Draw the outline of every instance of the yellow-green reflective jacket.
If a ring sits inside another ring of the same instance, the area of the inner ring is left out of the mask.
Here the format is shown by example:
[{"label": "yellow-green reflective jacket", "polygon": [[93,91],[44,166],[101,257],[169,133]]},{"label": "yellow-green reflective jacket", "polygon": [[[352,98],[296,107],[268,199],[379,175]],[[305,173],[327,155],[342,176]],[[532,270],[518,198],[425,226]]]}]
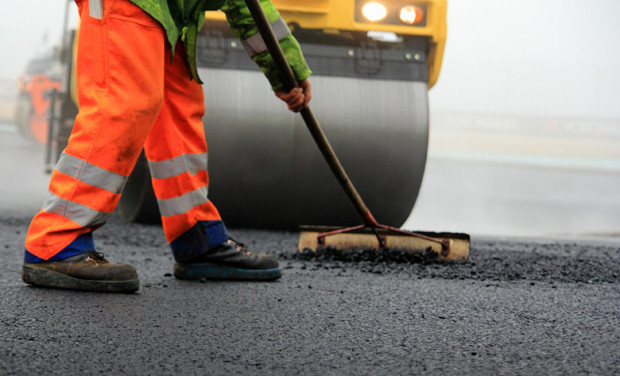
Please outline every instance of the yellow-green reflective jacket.
[{"label": "yellow-green reflective jacket", "polygon": [[[161,24],[165,31],[173,52],[176,44],[179,39],[184,43],[187,54],[187,62],[190,69],[191,78],[202,84],[197,71],[196,56],[196,44],[197,36],[205,21],[204,11],[222,10],[225,14],[231,29],[238,39],[244,42],[250,40],[258,31],[244,0],[130,0]],[[295,73],[298,80],[302,80],[310,76],[311,71],[307,65],[297,40],[289,33],[280,39],[280,43],[290,65]],[[252,58],[265,74],[274,90],[282,88],[282,81],[271,57],[267,51],[261,51],[253,55]],[[274,23],[280,19],[280,14],[270,0],[260,0],[261,5],[270,23]]]}]

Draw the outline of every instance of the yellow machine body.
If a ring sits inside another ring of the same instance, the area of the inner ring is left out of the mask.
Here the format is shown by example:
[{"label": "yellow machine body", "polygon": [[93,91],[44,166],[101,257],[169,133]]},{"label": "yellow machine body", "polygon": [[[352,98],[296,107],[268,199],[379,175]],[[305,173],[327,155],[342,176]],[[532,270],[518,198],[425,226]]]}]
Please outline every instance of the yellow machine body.
[{"label": "yellow machine body", "polygon": [[[447,33],[446,17],[447,13],[447,0],[427,0],[405,1],[384,0],[380,1],[362,0],[271,0],[288,24],[294,27],[299,27],[304,29],[321,30],[327,34],[345,33],[349,31],[367,32],[371,31],[392,32],[398,35],[414,35],[428,38],[428,56],[427,60],[429,73],[428,88],[432,87],[437,82],[441,69]],[[409,5],[423,6],[425,10],[425,24],[422,26],[402,24],[394,24],[380,21],[374,22],[359,22],[356,18],[360,8],[371,2],[381,3],[386,6],[389,12],[396,12],[404,6]],[[206,12],[206,20],[224,20],[226,16],[221,12]]]}]

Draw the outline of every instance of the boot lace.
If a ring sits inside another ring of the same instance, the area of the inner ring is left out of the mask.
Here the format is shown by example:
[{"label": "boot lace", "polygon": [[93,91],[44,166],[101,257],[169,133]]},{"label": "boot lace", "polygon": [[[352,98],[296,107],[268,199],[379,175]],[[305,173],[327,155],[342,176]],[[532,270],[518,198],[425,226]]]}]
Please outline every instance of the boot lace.
[{"label": "boot lace", "polygon": [[242,243],[238,241],[231,237],[229,237],[228,242],[233,244],[238,251],[241,252],[245,253],[247,255],[252,255],[252,252]]},{"label": "boot lace", "polygon": [[103,263],[107,262],[103,253],[94,251],[93,251],[86,253],[85,261],[93,261],[99,263]]}]

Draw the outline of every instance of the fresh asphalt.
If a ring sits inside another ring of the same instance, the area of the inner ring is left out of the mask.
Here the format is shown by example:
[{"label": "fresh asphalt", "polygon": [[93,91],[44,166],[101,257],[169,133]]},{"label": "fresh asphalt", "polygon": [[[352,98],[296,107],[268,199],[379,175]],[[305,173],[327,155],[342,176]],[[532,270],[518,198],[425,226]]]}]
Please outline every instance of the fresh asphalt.
[{"label": "fresh asphalt", "polygon": [[[244,374],[340,374],[537,375],[620,375],[620,242],[617,238],[565,241],[473,237],[469,262],[458,264],[394,264],[380,260],[352,262],[299,256],[296,249],[297,233],[233,230],[233,235],[251,247],[280,257],[284,277],[272,283],[176,281],[171,275],[173,262],[160,227],[122,223],[116,219],[96,232],[96,245],[112,261],[134,264],[140,276],[141,288],[136,294],[100,294],[31,288],[20,281],[23,244],[29,220],[43,202],[48,177],[41,173],[41,150],[28,145],[11,132],[0,133],[0,174],[5,177],[0,185],[0,274],[0,375],[49,374],[192,374],[219,375]],[[612,175],[588,175],[588,179],[605,183]],[[607,218],[615,220],[614,209]]]}]

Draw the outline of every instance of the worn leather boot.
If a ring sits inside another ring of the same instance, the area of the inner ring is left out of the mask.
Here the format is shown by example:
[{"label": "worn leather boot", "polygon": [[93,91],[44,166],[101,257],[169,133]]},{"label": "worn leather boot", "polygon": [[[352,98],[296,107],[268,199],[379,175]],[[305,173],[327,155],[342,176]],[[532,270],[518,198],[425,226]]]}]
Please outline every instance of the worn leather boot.
[{"label": "worn leather boot", "polygon": [[242,244],[230,239],[218,247],[194,259],[183,262],[177,262],[174,267],[174,276],[179,279],[190,280],[210,279],[219,280],[274,280],[281,277],[281,273],[278,262],[274,257],[261,254],[254,254]]},{"label": "worn leather boot", "polygon": [[31,285],[64,289],[103,292],[132,292],[139,289],[139,280],[135,269],[129,265],[109,263],[101,253],[93,251],[56,261],[49,261],[33,263],[23,263],[22,280]]}]

